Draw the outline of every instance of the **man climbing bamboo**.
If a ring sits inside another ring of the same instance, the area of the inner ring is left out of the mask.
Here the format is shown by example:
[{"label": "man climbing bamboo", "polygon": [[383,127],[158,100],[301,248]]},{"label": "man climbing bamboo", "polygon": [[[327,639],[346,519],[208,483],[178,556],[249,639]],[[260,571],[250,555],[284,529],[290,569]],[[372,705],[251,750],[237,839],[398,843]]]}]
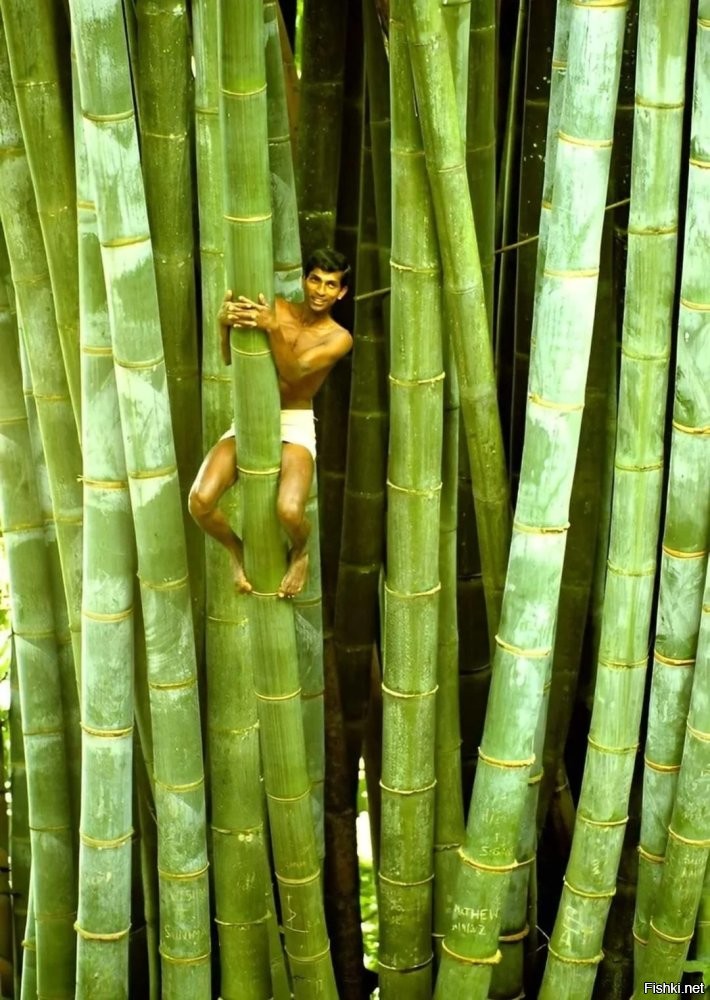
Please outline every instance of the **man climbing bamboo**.
[{"label": "man climbing bamboo", "polygon": [[[311,526],[304,513],[313,475],[316,450],[315,426],[312,402],[333,366],[352,348],[352,338],[349,332],[335,322],[331,315],[332,307],[347,294],[350,269],[346,258],[338,252],[329,249],[315,251],[306,262],[304,269],[304,302],[294,304],[277,297],[272,307],[261,294],[256,303],[241,295],[234,301],[231,290],[227,292],[218,314],[222,354],[225,364],[231,364],[230,328],[248,330],[256,327],[266,333],[279,380],[282,452],[277,501],[277,513],[290,543],[287,569],[278,591],[280,597],[291,598],[302,590],[308,573],[307,544]],[[232,561],[234,584],[238,592],[247,593],[252,590],[244,569],[243,544],[217,506],[222,496],[236,481],[238,476],[235,432],[233,426],[219,440],[206,456],[190,492],[189,511],[201,528],[228,549]]]}]

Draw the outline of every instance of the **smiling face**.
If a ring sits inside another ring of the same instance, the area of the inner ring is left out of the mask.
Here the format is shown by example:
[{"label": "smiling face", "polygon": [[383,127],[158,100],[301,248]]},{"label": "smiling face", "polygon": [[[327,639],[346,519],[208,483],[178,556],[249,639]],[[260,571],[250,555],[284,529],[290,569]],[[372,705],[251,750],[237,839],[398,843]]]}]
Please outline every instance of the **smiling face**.
[{"label": "smiling face", "polygon": [[304,279],[304,292],[306,301],[312,312],[321,315],[328,313],[335,303],[344,297],[348,288],[342,284],[343,272],[338,271],[329,272],[315,266]]}]

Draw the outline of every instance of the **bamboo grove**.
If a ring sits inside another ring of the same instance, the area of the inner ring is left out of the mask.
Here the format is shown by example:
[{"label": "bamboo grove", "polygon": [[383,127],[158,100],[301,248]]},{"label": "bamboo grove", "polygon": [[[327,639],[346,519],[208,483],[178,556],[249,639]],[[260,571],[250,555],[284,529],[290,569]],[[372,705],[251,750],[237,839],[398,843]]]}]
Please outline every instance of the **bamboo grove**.
[{"label": "bamboo grove", "polygon": [[[11,631],[10,706],[3,756],[9,807],[0,818],[1,870],[0,996],[6,1000],[311,1000],[519,1000],[638,1000],[655,984],[710,985],[710,0],[102,0],[0,0],[0,528],[9,578]],[[333,316],[353,334],[352,351],[335,366],[315,400],[318,460],[307,505],[309,577],[292,601],[278,596],[289,555],[280,517],[279,382],[268,329],[232,330],[222,357],[217,316],[224,298],[303,300],[303,260],[323,246],[346,253],[354,278]],[[228,552],[196,527],[190,490],[204,456],[230,425],[240,441],[235,484],[221,508],[242,539],[249,593],[234,586]],[[364,940],[363,911],[377,908],[378,945]],[[360,803],[366,801],[371,857],[364,861]]]}]

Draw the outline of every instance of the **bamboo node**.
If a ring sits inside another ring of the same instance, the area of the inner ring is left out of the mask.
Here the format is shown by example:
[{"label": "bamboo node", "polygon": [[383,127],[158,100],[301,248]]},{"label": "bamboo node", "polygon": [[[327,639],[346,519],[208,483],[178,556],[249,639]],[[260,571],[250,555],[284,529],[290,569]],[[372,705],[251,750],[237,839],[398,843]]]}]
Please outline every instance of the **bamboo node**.
[{"label": "bamboo node", "polygon": [[14,635],[18,638],[29,641],[35,641],[55,637],[55,628],[50,629],[41,629],[37,630],[25,629],[14,629]]},{"label": "bamboo node", "polygon": [[642,845],[639,845],[637,849],[640,857],[652,864],[661,864],[665,863],[665,856],[655,854],[646,850]]},{"label": "bamboo node", "polygon": [[262,592],[254,590],[249,592],[249,596],[253,596],[267,598],[273,598],[278,596],[278,592]]},{"label": "bamboo node", "polygon": [[515,861],[511,863],[500,865],[490,865],[475,859],[466,854],[462,846],[457,853],[464,864],[474,869],[493,874],[505,874],[515,870],[523,866],[523,862],[519,863]]},{"label": "bamboo node", "polygon": [[435,778],[431,783],[421,787],[413,789],[398,789],[387,785],[381,780],[378,782],[381,789],[391,794],[407,797],[432,791],[436,786],[437,782]]},{"label": "bamboo node", "polygon": [[112,356],[113,350],[111,346],[100,346],[81,344],[81,352],[86,355],[92,357],[107,357]]},{"label": "bamboo node", "polygon": [[633,753],[635,754],[638,749],[638,743],[624,747],[612,747],[601,743],[596,740],[590,735],[587,736],[588,744],[598,751],[603,752],[620,755],[624,755]]},{"label": "bamboo node", "polygon": [[79,833],[80,842],[86,846],[100,850],[107,849],[114,849],[123,846],[131,841],[134,833],[133,828],[125,834],[119,837],[105,840],[92,837],[80,830]]},{"label": "bamboo node", "polygon": [[237,468],[239,472],[247,475],[258,476],[266,476],[275,475],[280,472],[280,466],[272,467],[262,470],[251,469],[237,464]]},{"label": "bamboo node", "polygon": [[494,637],[497,645],[505,651],[522,658],[533,659],[543,659],[549,656],[552,652],[552,648],[525,649],[508,642],[502,638],[498,633]]},{"label": "bamboo node", "polygon": [[128,479],[138,481],[155,479],[161,477],[166,478],[177,474],[177,468],[175,464],[150,470],[133,471],[128,473]]},{"label": "bamboo node", "polygon": [[584,403],[577,404],[556,402],[545,398],[535,393],[530,393],[528,396],[529,401],[534,404],[543,408],[552,409],[561,412],[581,412],[584,408]]},{"label": "bamboo node", "polygon": [[119,123],[123,121],[131,121],[134,117],[134,113],[132,108],[129,110],[111,114],[98,114],[85,110],[81,113],[84,119],[96,124],[111,123]]},{"label": "bamboo node", "polygon": [[387,487],[398,492],[406,493],[415,496],[421,496],[426,497],[433,496],[434,494],[442,489],[442,483],[435,484],[428,488],[420,489],[397,485],[387,478],[386,483]]},{"label": "bamboo node", "polygon": [[308,876],[300,878],[287,877],[276,872],[276,878],[281,884],[293,886],[304,886],[318,882],[320,878],[320,871],[316,869],[316,872]]},{"label": "bamboo node", "polygon": [[616,470],[628,472],[655,472],[663,469],[663,462],[659,462],[646,465],[640,465],[626,464],[615,460],[614,467]]},{"label": "bamboo node", "polygon": [[646,577],[651,577],[655,576],[655,566],[647,570],[632,570],[624,569],[616,565],[609,559],[607,559],[607,569],[611,572],[618,576],[640,579]]},{"label": "bamboo node", "polygon": [[380,871],[378,874],[379,880],[396,887],[409,888],[417,887],[431,883],[434,879],[434,873],[423,879],[405,882],[403,881],[393,879],[385,875]]},{"label": "bamboo node", "polygon": [[407,692],[400,692],[387,687],[383,681],[380,688],[384,693],[392,697],[406,700],[411,699],[429,697],[435,695],[439,689],[439,685],[438,684],[432,689],[426,691],[409,693]]},{"label": "bamboo node", "polygon": [[635,941],[636,941],[643,947],[648,946],[648,938],[643,938],[634,928],[632,931],[632,935]]},{"label": "bamboo node", "polygon": [[30,825],[28,827],[31,833],[43,834],[46,833],[64,833],[72,828],[68,825],[48,826],[40,827]]},{"label": "bamboo node", "polygon": [[327,956],[330,952],[330,944],[328,942],[322,951],[310,956],[300,956],[291,952],[286,948],[283,949],[291,962],[312,963],[318,962]]},{"label": "bamboo node", "polygon": [[637,669],[642,667],[646,667],[648,660],[648,655],[641,659],[629,661],[609,659],[599,656],[598,663],[600,666],[612,669]]},{"label": "bamboo node", "polygon": [[278,796],[266,790],[266,795],[270,800],[280,802],[287,803],[296,802],[308,797],[310,794],[310,785],[305,791],[294,796]]},{"label": "bamboo node", "polygon": [[56,726],[52,727],[46,727],[22,728],[22,734],[24,738],[39,736],[59,736],[63,731],[63,726]]},{"label": "bamboo node", "polygon": [[255,695],[260,701],[269,702],[282,702],[294,699],[300,697],[302,690],[300,687],[292,692],[281,695],[267,695],[255,690]]},{"label": "bamboo node", "polygon": [[272,219],[272,214],[270,211],[269,213],[243,217],[226,214],[223,217],[225,221],[240,224],[257,224],[269,221]]},{"label": "bamboo node", "polygon": [[483,966],[498,965],[502,959],[502,953],[498,948],[492,956],[479,957],[465,956],[457,952],[447,945],[445,940],[442,940],[442,947],[443,951],[455,960],[468,965],[485,965]]},{"label": "bamboo node", "polygon": [[408,387],[420,386],[442,382],[445,378],[445,371],[426,378],[412,379],[403,379],[391,374],[388,376],[390,384]]},{"label": "bamboo node", "polygon": [[597,278],[599,274],[599,268],[558,269],[552,268],[546,266],[543,273],[545,277],[550,277],[566,279],[567,278],[573,279],[574,278],[584,279]]},{"label": "bamboo node", "polygon": [[705,29],[710,29],[710,19],[699,17],[697,20],[698,27]]},{"label": "bamboo node", "polygon": [[478,754],[479,759],[491,766],[507,769],[521,769],[529,767],[535,762],[536,758],[534,754],[528,758],[510,761],[496,758],[487,754],[479,747]]},{"label": "bamboo node", "polygon": [[161,691],[173,691],[186,690],[196,685],[197,679],[196,674],[185,679],[169,682],[160,682],[148,681],[148,686],[150,690]]},{"label": "bamboo node", "polygon": [[[139,234],[135,236],[118,237],[114,239],[100,242],[102,249],[121,249],[126,247],[135,246],[146,243],[150,243],[151,238],[149,233],[145,234]],[[129,362],[125,367],[133,367]],[[121,364],[115,358],[115,364]]]},{"label": "bamboo node", "polygon": [[148,580],[139,573],[138,575],[141,586],[154,591],[167,591],[180,589],[186,587],[189,579],[188,575],[173,580],[153,581]]},{"label": "bamboo node", "polygon": [[190,958],[174,956],[167,953],[161,944],[159,948],[159,952],[162,959],[172,964],[187,965],[194,965],[203,964],[210,961],[212,952],[208,951],[199,956]]},{"label": "bamboo node", "polygon": [[264,925],[270,917],[266,916],[248,921],[227,921],[214,917],[214,923],[218,926],[229,928],[243,928],[258,927]]},{"label": "bamboo node", "polygon": [[128,484],[127,480],[98,480],[85,476],[81,476],[80,480],[85,486],[105,490],[124,490],[128,489]]},{"label": "bamboo node", "polygon": [[[43,527],[42,523],[33,523],[27,522],[9,526],[3,526],[3,534],[32,532],[41,530]],[[47,631],[47,634],[53,633],[54,629]],[[16,634],[19,634],[16,629]]]},{"label": "bamboo node", "polygon": [[[559,128],[557,134],[559,140],[577,146],[588,148],[604,149],[612,147],[612,139],[595,139],[580,137],[574,137]],[[616,6],[612,3],[604,3],[603,6]],[[584,6],[589,6],[589,3],[585,3]]]},{"label": "bamboo node", "polygon": [[524,940],[529,935],[530,929],[529,924],[526,923],[524,928],[521,931],[509,934],[500,935],[498,939],[499,943],[515,943]]},{"label": "bamboo node", "polygon": [[220,89],[222,94],[239,98],[257,95],[262,93],[266,93],[267,87],[266,82],[262,85],[252,90],[238,91],[233,91],[228,89],[223,86]]},{"label": "bamboo node", "polygon": [[670,943],[684,944],[692,940],[694,932],[680,937],[671,935],[660,930],[654,923],[653,918],[651,918],[649,922],[650,929],[660,938]]},{"label": "bamboo node", "polygon": [[686,726],[689,733],[698,740],[704,742],[710,742],[710,733],[701,731],[696,729],[688,722],[686,722]]},{"label": "bamboo node", "polygon": [[576,965],[598,965],[603,959],[605,953],[601,950],[597,955],[588,958],[584,958],[565,956],[554,950],[550,944],[548,944],[548,952],[556,959],[565,964]]},{"label": "bamboo node", "polygon": [[82,616],[89,620],[107,624],[116,623],[130,619],[133,614],[133,606],[118,612],[105,612],[91,611],[82,607]]},{"label": "bamboo node", "polygon": [[673,667],[687,667],[692,666],[695,662],[695,658],[675,658],[669,657],[661,653],[656,649],[654,649],[653,656],[655,660],[662,664]]},{"label": "bamboo node", "polygon": [[609,828],[620,827],[626,825],[628,821],[628,816],[618,820],[597,820],[580,812],[577,813],[577,818],[586,823],[587,825],[604,829]]},{"label": "bamboo node", "polygon": [[635,93],[634,104],[638,106],[654,110],[671,111],[683,110],[685,106],[685,102],[661,102],[648,100],[638,93]]},{"label": "bamboo node", "polygon": [[378,958],[378,966],[388,971],[407,974],[422,969],[426,968],[433,962],[433,953],[424,961],[408,965],[405,967],[389,965]]},{"label": "bamboo node", "polygon": [[213,833],[224,836],[243,836],[248,837],[259,834],[263,834],[263,824],[248,828],[221,828],[211,823],[211,829]]},{"label": "bamboo node", "polygon": [[513,530],[523,533],[534,534],[565,534],[569,529],[570,523],[568,520],[564,525],[558,526],[554,526],[532,525],[526,524],[517,520],[513,520]]},{"label": "bamboo node", "polygon": [[653,761],[646,755],[644,757],[645,766],[660,773],[678,773],[680,770],[680,764],[664,764]]},{"label": "bamboo node", "polygon": [[710,159],[705,159],[697,157],[689,157],[689,165],[701,169],[710,169]]},{"label": "bamboo node", "polygon": [[389,586],[385,580],[384,586],[385,592],[390,595],[403,599],[416,599],[436,595],[441,589],[441,584],[437,583],[434,587],[428,590],[408,593],[396,590]]},{"label": "bamboo node", "polygon": [[700,559],[706,557],[708,554],[707,550],[687,552],[672,548],[664,543],[662,546],[662,551],[669,556],[680,559]]},{"label": "bamboo node", "polygon": [[[246,351],[232,346],[231,349],[233,354],[252,358],[271,355],[271,350]],[[227,381],[231,381],[231,379],[227,379]]]},{"label": "bamboo node", "polygon": [[[680,304],[689,311],[696,311],[703,312],[710,311],[710,303],[699,303],[689,299],[681,295],[680,300]],[[678,429],[684,429],[681,424]],[[673,425],[675,426],[676,421],[673,421]]]},{"label": "bamboo node", "polygon": [[108,739],[120,739],[133,734],[133,726],[112,730],[104,730],[92,727],[82,722],[80,724],[82,731],[91,736]]},{"label": "bamboo node", "polygon": [[181,784],[170,784],[162,781],[156,777],[154,778],[155,784],[167,792],[181,793],[187,793],[196,790],[204,785],[204,776],[201,777],[192,782]]},{"label": "bamboo node", "polygon": [[683,836],[676,831],[669,825],[668,828],[668,835],[678,842],[690,847],[705,848],[710,847],[710,839],[697,839],[687,838]]},{"label": "bamboo node", "polygon": [[102,933],[90,931],[80,926],[77,920],[74,924],[74,929],[83,940],[111,942],[119,941],[128,936],[131,928],[130,925],[126,928],[120,931]]},{"label": "bamboo node", "polygon": [[160,878],[170,881],[187,881],[197,879],[207,873],[209,866],[209,861],[201,867],[193,872],[179,873],[167,871],[158,866],[158,871]]},{"label": "bamboo node", "polygon": [[571,884],[568,878],[565,875],[563,882],[566,888],[572,893],[582,898],[591,899],[609,899],[614,897],[616,893],[616,886],[609,890],[594,892],[583,890]]},{"label": "bamboo node", "polygon": [[237,619],[229,618],[224,618],[213,615],[207,615],[206,618],[208,622],[221,625],[238,626],[245,624],[248,619],[243,617]]},{"label": "bamboo node", "polygon": [[527,783],[529,787],[541,783],[544,774],[544,770],[543,769],[530,776]]}]

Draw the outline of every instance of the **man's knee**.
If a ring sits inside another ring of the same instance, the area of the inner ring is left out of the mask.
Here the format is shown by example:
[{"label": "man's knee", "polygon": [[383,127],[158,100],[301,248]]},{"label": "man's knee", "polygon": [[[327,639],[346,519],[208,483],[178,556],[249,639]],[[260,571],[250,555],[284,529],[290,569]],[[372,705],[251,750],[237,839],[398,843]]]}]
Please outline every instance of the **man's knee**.
[{"label": "man's knee", "polygon": [[297,528],[301,525],[305,513],[303,504],[297,496],[288,495],[279,495],[277,503],[277,511],[279,519],[286,530]]},{"label": "man's knee", "polygon": [[190,491],[188,501],[188,509],[192,517],[198,521],[203,517],[209,514],[214,508],[215,504],[213,498],[195,482]]}]

